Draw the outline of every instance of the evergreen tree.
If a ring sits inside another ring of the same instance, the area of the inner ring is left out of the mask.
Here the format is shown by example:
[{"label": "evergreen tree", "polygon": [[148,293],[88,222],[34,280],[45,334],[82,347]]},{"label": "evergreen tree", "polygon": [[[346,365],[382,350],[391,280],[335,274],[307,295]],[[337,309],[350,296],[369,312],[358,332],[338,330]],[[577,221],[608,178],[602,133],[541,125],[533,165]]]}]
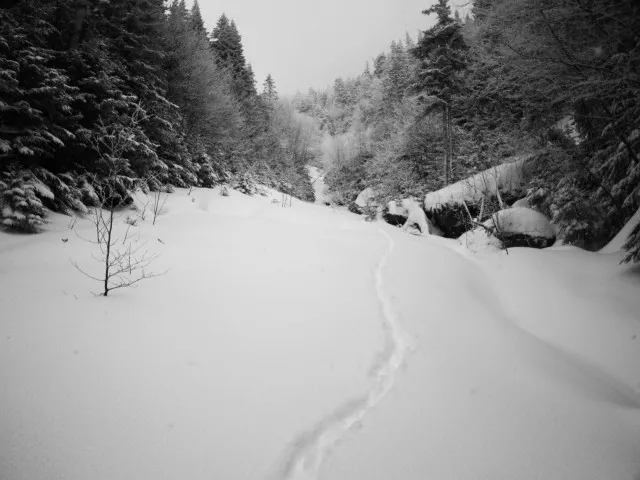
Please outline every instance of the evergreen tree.
[{"label": "evergreen tree", "polygon": [[444,169],[445,173],[445,182],[449,184],[452,174],[453,160],[452,105],[453,98],[461,89],[459,72],[465,69],[467,62],[466,53],[467,47],[461,32],[461,25],[452,18],[448,0],[438,0],[437,4],[422,12],[426,15],[437,14],[437,25],[423,33],[417,45],[413,50],[413,54],[420,60],[416,88],[421,94],[427,111],[440,107],[442,114],[445,149],[446,153]]},{"label": "evergreen tree", "polygon": [[[46,2],[35,1],[19,3],[13,10],[0,10],[0,112],[0,158],[5,164],[14,161],[47,165],[58,150],[74,137],[75,116],[70,106],[78,97],[77,89],[69,85],[70,80],[65,71],[57,67],[60,55],[48,48],[48,42],[57,32],[52,22],[54,18],[54,7]],[[38,22],[29,21],[34,15],[38,15]]]},{"label": "evergreen tree", "polygon": [[194,2],[190,14],[190,23],[191,27],[197,34],[206,36],[207,34],[198,1],[194,0]]},{"label": "evergreen tree", "polygon": [[229,138],[235,136],[239,123],[238,108],[232,97],[229,74],[218,67],[216,61],[218,60],[210,47],[207,39],[191,28],[189,20],[182,12],[176,2],[169,16],[167,30],[167,55],[165,68],[168,74],[169,99],[180,107],[184,121],[182,129],[188,137],[191,144],[206,145],[212,148]]},{"label": "evergreen tree", "polygon": [[262,98],[265,100],[268,105],[274,105],[278,98],[278,94],[276,89],[275,82],[269,73],[263,84]]},{"label": "evergreen tree", "polygon": [[371,79],[372,75],[369,62],[367,61],[365,65],[364,76]]},{"label": "evergreen tree", "polygon": [[[532,185],[528,200],[552,217],[561,228],[565,240],[593,249],[599,248],[613,236],[640,206],[640,137],[636,134],[640,117],[640,93],[638,81],[640,6],[633,2],[582,2],[539,0],[524,0],[516,4],[495,0],[491,2],[484,1],[474,8],[480,38],[505,74],[497,79],[496,86],[511,99],[519,101],[523,128],[544,140],[539,157],[540,171]],[[558,127],[558,121],[567,116],[574,118],[575,130],[569,134]],[[630,259],[636,258],[640,248],[637,235],[627,243]]]},{"label": "evergreen tree", "polygon": [[404,95],[406,90],[410,85],[412,79],[409,64],[405,50],[401,42],[394,42],[391,45],[390,52],[387,58],[385,69],[382,78],[386,100],[391,104],[397,103]]},{"label": "evergreen tree", "polygon": [[374,68],[373,75],[376,77],[381,77],[384,70],[385,65],[386,61],[386,57],[385,54],[379,54],[374,60]]}]

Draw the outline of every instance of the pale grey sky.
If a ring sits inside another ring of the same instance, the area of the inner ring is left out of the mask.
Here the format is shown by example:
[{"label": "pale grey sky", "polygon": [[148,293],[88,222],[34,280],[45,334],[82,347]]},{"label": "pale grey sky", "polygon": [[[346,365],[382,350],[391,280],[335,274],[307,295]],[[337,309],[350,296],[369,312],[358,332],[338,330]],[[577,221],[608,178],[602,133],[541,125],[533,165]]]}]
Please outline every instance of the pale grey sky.
[{"label": "pale grey sky", "polygon": [[[235,21],[243,38],[245,56],[254,69],[259,91],[267,74],[271,73],[281,95],[293,94],[297,91],[306,92],[309,87],[324,88],[339,76],[345,77],[354,76],[362,72],[366,62],[379,53],[387,50],[392,40],[402,38],[408,31],[415,40],[418,30],[428,29],[435,21],[420,13],[432,4],[433,0],[199,0],[201,10],[209,31],[223,12]],[[452,5],[467,3],[463,0],[453,0]]]}]

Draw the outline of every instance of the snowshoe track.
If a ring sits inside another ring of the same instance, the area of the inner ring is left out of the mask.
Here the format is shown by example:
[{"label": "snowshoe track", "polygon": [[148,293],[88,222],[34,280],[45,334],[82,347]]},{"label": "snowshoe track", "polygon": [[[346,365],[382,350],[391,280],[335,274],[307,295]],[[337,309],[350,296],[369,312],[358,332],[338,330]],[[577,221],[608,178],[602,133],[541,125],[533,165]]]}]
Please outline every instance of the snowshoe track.
[{"label": "snowshoe track", "polygon": [[376,267],[373,278],[382,316],[384,322],[385,348],[377,358],[370,369],[373,383],[367,394],[362,397],[353,399],[345,403],[331,414],[320,421],[311,429],[297,436],[292,443],[291,447],[276,478],[284,480],[318,480],[320,467],[333,449],[351,430],[359,425],[368,412],[380,403],[393,387],[396,374],[404,362],[410,349],[407,334],[399,323],[390,301],[386,296],[384,290],[383,271],[395,247],[395,241],[381,228],[377,230],[387,239],[388,247]]}]

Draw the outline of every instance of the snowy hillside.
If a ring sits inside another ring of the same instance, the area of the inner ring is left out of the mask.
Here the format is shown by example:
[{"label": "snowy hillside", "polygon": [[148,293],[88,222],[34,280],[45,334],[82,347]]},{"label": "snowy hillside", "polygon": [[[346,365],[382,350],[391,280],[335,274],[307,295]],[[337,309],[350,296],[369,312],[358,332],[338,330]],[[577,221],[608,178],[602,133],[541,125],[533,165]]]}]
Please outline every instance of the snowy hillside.
[{"label": "snowy hillside", "polygon": [[[101,286],[78,272],[73,262],[99,276],[95,245],[82,240],[94,234],[90,221],[81,218],[71,231],[68,217],[53,215],[45,233],[31,236],[0,234],[0,480],[64,479],[69,480],[267,480],[516,479],[635,480],[640,472],[640,269],[618,266],[621,253],[595,254],[565,247],[537,250],[519,248],[473,255],[455,240],[407,234],[382,222],[366,222],[356,215],[294,200],[290,208],[281,208],[280,193],[249,197],[232,190],[227,198],[217,190],[195,189],[171,194],[155,225],[147,217],[131,232],[150,254],[160,254],[150,268],[165,275],[139,282],[138,288],[113,291],[108,298],[93,295]],[[125,234],[127,212],[117,222],[118,235]]]}]

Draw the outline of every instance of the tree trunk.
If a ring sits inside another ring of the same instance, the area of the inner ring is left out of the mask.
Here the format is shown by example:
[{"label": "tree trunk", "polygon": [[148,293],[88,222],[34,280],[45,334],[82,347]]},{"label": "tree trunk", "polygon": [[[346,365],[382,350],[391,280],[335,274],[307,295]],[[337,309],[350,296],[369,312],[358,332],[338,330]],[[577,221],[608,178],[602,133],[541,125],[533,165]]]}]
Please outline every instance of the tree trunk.
[{"label": "tree trunk", "polygon": [[449,185],[449,159],[448,136],[447,108],[446,104],[443,108],[442,116],[443,122],[443,131],[444,149],[445,153],[444,158],[444,174],[445,186]]},{"label": "tree trunk", "polygon": [[452,122],[452,116],[451,107],[450,103],[447,107],[447,111],[448,113],[447,117],[448,139],[448,145],[449,153],[448,151],[449,159],[449,179],[453,182],[453,145]]},{"label": "tree trunk", "polygon": [[88,6],[89,4],[87,0],[80,0],[77,5],[77,9],[76,14],[74,21],[73,28],[73,34],[70,42],[69,49],[76,49],[79,45],[83,30],[84,22],[88,12]]}]

